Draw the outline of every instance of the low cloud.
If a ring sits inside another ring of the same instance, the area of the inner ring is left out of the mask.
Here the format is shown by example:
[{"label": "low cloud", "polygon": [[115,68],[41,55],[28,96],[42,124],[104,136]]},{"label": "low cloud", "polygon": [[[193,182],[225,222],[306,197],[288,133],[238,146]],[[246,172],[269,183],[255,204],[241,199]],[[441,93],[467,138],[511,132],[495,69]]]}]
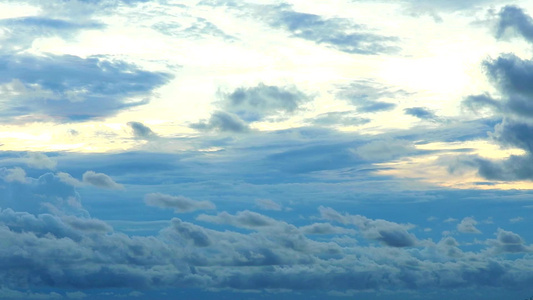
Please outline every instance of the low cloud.
[{"label": "low cloud", "polygon": [[91,185],[99,188],[119,190],[124,189],[124,186],[115,182],[112,178],[107,175],[103,173],[97,173],[93,171],[88,171],[83,174],[82,179],[83,183]]},{"label": "low cloud", "polygon": [[144,200],[147,205],[154,206],[162,208],[167,208],[174,209],[176,213],[192,212],[198,210],[207,210],[216,208],[214,204],[208,201],[196,201],[183,196],[175,196],[159,193],[152,193],[145,195]]}]

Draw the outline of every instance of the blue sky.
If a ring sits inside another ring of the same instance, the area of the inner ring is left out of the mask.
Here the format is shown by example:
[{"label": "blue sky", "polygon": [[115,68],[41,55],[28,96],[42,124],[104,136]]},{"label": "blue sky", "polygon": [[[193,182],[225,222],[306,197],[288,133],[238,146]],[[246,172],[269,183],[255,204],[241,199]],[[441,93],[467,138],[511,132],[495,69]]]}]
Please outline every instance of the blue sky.
[{"label": "blue sky", "polygon": [[492,1],[242,0],[153,0],[73,0],[66,1],[0,0],[0,299],[404,299],[524,299],[533,296],[533,182],[533,3],[529,1]]}]

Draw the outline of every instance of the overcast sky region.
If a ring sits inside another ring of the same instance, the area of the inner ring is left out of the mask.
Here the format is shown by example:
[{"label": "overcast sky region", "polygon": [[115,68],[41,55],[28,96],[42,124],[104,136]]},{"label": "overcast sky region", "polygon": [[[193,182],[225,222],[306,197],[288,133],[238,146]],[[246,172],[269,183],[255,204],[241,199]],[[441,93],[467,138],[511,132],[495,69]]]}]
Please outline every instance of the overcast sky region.
[{"label": "overcast sky region", "polygon": [[351,0],[0,0],[0,299],[128,299],[151,300],[174,299],[358,299],[457,299],[525,299],[533,296],[533,28],[533,1],[479,0],[387,1]]}]

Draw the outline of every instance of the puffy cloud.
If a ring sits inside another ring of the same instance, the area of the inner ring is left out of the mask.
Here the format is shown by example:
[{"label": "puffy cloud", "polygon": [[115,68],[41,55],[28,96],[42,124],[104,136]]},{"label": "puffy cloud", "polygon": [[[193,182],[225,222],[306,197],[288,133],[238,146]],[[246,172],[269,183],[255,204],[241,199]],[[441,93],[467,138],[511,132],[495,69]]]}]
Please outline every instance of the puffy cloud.
[{"label": "puffy cloud", "polygon": [[97,173],[93,171],[88,171],[84,173],[82,177],[83,183],[95,186],[100,188],[111,189],[115,189],[117,190],[124,189],[124,186],[115,182],[112,178],[107,175],[103,173]]},{"label": "puffy cloud", "polygon": [[151,206],[157,206],[157,207],[174,209],[176,213],[181,212],[191,212],[197,210],[212,209],[216,208],[214,204],[208,201],[195,201],[186,197],[182,196],[175,196],[159,193],[152,193],[145,195],[144,199],[145,203]]},{"label": "puffy cloud", "polygon": [[246,123],[237,116],[233,114],[222,111],[215,111],[210,117],[209,121],[201,121],[197,123],[191,124],[191,128],[207,131],[213,131],[230,132],[239,133],[248,132],[250,129]]},{"label": "puffy cloud", "polygon": [[343,215],[331,208],[321,206],[319,209],[320,214],[323,219],[334,221],[344,224],[351,224],[357,226],[361,231],[365,237],[365,238],[378,241],[388,246],[395,247],[406,247],[415,246],[417,242],[416,236],[406,231],[412,227],[411,225],[404,225],[379,219],[375,220],[369,219],[363,216],[357,215],[351,215],[347,214]]},{"label": "puffy cloud", "polygon": [[340,125],[347,126],[356,126],[363,125],[370,122],[370,119],[360,117],[355,114],[349,111],[343,112],[330,112],[321,114],[311,119],[308,119],[308,121],[316,125],[321,126],[336,126]]},{"label": "puffy cloud", "polygon": [[466,217],[461,220],[461,222],[457,225],[457,229],[459,232],[466,233],[473,233],[480,234],[481,232],[474,226],[478,223],[474,218],[470,217]]},{"label": "puffy cloud", "polygon": [[510,231],[506,231],[498,227],[497,236],[497,240],[489,240],[488,243],[493,246],[496,253],[511,253],[532,252],[533,248],[525,245],[523,240],[521,236],[517,234]]},{"label": "puffy cloud", "polygon": [[56,168],[57,162],[56,160],[49,157],[42,153],[30,152],[24,158],[27,165],[33,168],[40,169],[50,169],[52,170]]},{"label": "puffy cloud", "polygon": [[127,125],[130,126],[133,131],[133,133],[136,138],[145,139],[151,139],[158,136],[149,128],[149,127],[140,122],[128,122]]},{"label": "puffy cloud", "polygon": [[8,182],[18,182],[25,183],[26,181],[26,173],[23,169],[19,167],[9,169],[3,168],[0,169],[0,177],[4,180]]},{"label": "puffy cloud", "polygon": [[247,88],[243,87],[239,88],[228,94],[224,94],[221,105],[227,111],[236,114],[242,119],[248,122],[257,121],[271,115],[290,114],[295,112],[303,104],[312,98],[293,87],[287,87],[269,86],[261,83],[256,86]]},{"label": "puffy cloud", "polygon": [[334,226],[329,223],[314,223],[314,224],[303,226],[299,228],[303,234],[310,235],[318,235],[339,234],[355,234],[355,230]]},{"label": "puffy cloud", "polygon": [[513,30],[515,33],[520,35],[528,41],[533,43],[533,19],[528,15],[519,7],[510,5],[506,5],[499,11],[498,16],[498,21],[496,31],[496,37],[500,38],[504,36],[509,30]]}]

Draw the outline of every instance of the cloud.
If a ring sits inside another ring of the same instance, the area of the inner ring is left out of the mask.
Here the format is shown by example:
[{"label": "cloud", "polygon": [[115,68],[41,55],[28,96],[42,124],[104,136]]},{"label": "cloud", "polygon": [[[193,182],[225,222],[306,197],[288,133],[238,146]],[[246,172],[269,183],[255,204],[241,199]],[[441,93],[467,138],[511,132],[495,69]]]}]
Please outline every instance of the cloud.
[{"label": "cloud", "polygon": [[133,131],[133,133],[136,138],[145,139],[151,139],[157,137],[157,134],[156,134],[147,126],[140,122],[136,122],[132,121],[133,122],[128,122],[127,125],[131,127]]},{"label": "cloud", "polygon": [[415,236],[407,231],[412,226],[399,224],[380,219],[376,220],[369,219],[363,216],[357,215],[341,214],[334,210],[334,209],[321,206],[319,209],[322,219],[329,220],[345,224],[351,224],[357,226],[361,231],[365,237],[365,238],[378,241],[388,246],[395,247],[405,247],[416,246],[417,240]]},{"label": "cloud", "polygon": [[26,164],[31,167],[33,168],[40,169],[48,169],[53,170],[57,166],[57,162],[56,160],[49,157],[42,153],[30,152],[24,157],[24,159]]},{"label": "cloud", "polygon": [[312,98],[292,87],[287,87],[269,86],[261,83],[256,86],[247,88],[243,87],[235,89],[232,93],[220,93],[221,100],[217,104],[221,110],[217,110],[210,116],[209,120],[204,120],[193,124],[189,127],[199,130],[242,133],[250,131],[249,123],[262,120],[270,116],[283,117],[293,114],[305,103],[311,100]]},{"label": "cloud", "polygon": [[264,210],[282,211],[283,206],[269,199],[256,199],[255,202],[257,206]]},{"label": "cloud", "polygon": [[459,232],[466,233],[471,233],[480,234],[481,232],[474,226],[478,223],[474,218],[470,217],[466,217],[461,220],[461,222],[457,225],[457,229]]},{"label": "cloud", "polygon": [[215,205],[208,201],[195,201],[186,197],[182,196],[174,196],[165,194],[157,193],[152,193],[145,195],[144,201],[148,205],[157,207],[174,209],[176,213],[191,212],[197,210],[214,209]]},{"label": "cloud", "polygon": [[232,225],[232,226],[245,228],[252,229],[261,229],[259,228],[278,226],[281,224],[270,217],[246,210],[238,212],[234,215],[224,212],[220,213],[215,216],[203,214],[197,217],[198,220],[211,223]]},{"label": "cloud", "polygon": [[325,18],[318,15],[294,11],[289,5],[280,5],[272,9],[271,14],[266,14],[267,22],[274,27],[280,27],[290,32],[293,36],[314,42],[320,45],[325,45],[331,48],[344,52],[362,54],[373,54],[397,52],[398,48],[395,44],[398,39],[394,37],[383,36],[367,32],[358,24],[353,23],[351,20],[342,18]]},{"label": "cloud", "polygon": [[395,103],[380,101],[382,99],[392,99],[409,95],[406,91],[385,86],[373,81],[367,80],[361,80],[359,81],[355,81],[347,85],[339,87],[336,93],[336,97],[343,99],[356,106],[358,112],[369,113],[392,110],[396,107]]},{"label": "cloud", "polygon": [[506,5],[499,11],[498,16],[498,21],[496,29],[496,37],[501,38],[507,34],[512,30],[512,32],[521,36],[529,42],[533,43],[533,19],[528,15],[519,7],[510,5]]},{"label": "cloud", "polygon": [[366,160],[376,161],[388,160],[411,153],[415,152],[416,150],[414,146],[410,141],[404,140],[393,140],[378,140],[372,141],[366,144],[355,149],[354,153]]},{"label": "cloud", "polygon": [[330,112],[321,114],[306,121],[311,122],[315,125],[322,126],[334,126],[338,125],[349,126],[357,126],[366,124],[370,122],[371,120],[367,118],[363,118],[358,116],[353,112],[349,111],[342,112]]},{"label": "cloud", "polygon": [[404,112],[408,115],[410,115],[416,117],[420,119],[427,120],[436,121],[438,118],[433,112],[425,108],[421,107],[410,107],[412,108],[408,108],[404,109]]},{"label": "cloud", "polygon": [[246,123],[237,116],[223,111],[215,111],[210,117],[209,121],[201,121],[197,123],[191,124],[190,127],[196,129],[204,131],[216,131],[225,132],[242,133],[250,131],[250,129]]},{"label": "cloud", "polygon": [[19,167],[9,169],[3,168],[0,169],[0,177],[4,180],[8,182],[18,182],[25,183],[26,181],[26,173],[23,169]]},{"label": "cloud", "polygon": [[351,234],[351,235],[355,234],[355,230],[334,226],[329,223],[314,223],[314,224],[303,226],[299,228],[303,234],[308,235],[321,235],[342,234]]},{"label": "cloud", "polygon": [[493,246],[496,253],[513,253],[532,252],[533,250],[531,247],[524,245],[524,240],[517,234],[510,231],[506,231],[498,227],[497,236],[497,240],[489,240],[488,243]]},{"label": "cloud", "polygon": [[287,87],[269,86],[261,83],[256,86],[248,88],[241,87],[228,94],[223,94],[223,99],[221,104],[222,108],[229,112],[236,114],[242,119],[247,122],[251,122],[261,120],[268,116],[284,114],[291,114],[297,111],[301,105],[311,100],[312,98],[293,87]]},{"label": "cloud", "polygon": [[0,98],[3,108],[1,114],[3,122],[11,122],[15,120],[69,122],[81,121],[113,115],[122,110],[148,103],[148,99],[153,89],[166,83],[171,77],[165,73],[144,71],[133,65],[124,62],[106,60],[101,57],[94,57],[82,58],[76,56],[64,55],[31,56],[27,55],[2,55],[0,59],[0,90],[3,94]]},{"label": "cloud", "polygon": [[112,178],[107,175],[103,173],[97,173],[93,171],[88,171],[84,173],[82,177],[83,183],[87,184],[101,188],[110,189],[120,190],[125,188],[120,184],[116,183]]}]

